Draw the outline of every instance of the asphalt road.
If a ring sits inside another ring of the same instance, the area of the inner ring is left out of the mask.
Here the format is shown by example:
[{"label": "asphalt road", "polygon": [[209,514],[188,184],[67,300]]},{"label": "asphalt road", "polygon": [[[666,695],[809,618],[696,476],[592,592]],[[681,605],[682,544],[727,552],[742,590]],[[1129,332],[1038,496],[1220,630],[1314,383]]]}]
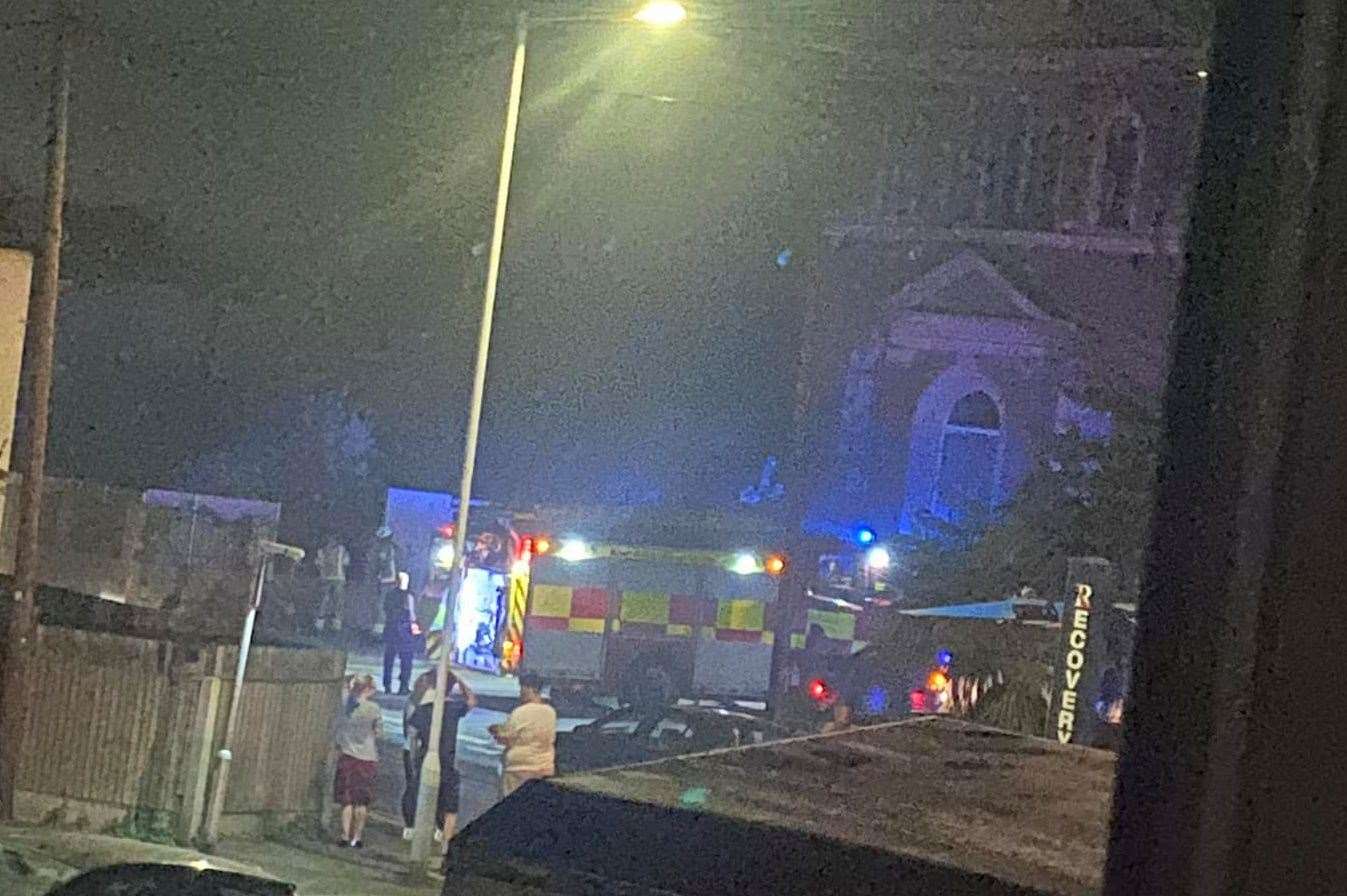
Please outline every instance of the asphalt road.
[{"label": "asphalt road", "polygon": [[[459,824],[460,828],[498,802],[501,749],[486,730],[490,725],[502,722],[518,700],[518,680],[455,667],[454,671],[478,696],[480,704],[459,723],[455,763],[461,779]],[[380,747],[380,768],[372,813],[376,820],[400,827],[400,807],[404,783],[402,713],[407,698],[380,693],[375,700],[384,712],[383,737]],[[348,674],[372,674],[378,683],[382,675],[382,657],[351,654],[347,666]],[[569,715],[558,719],[558,730],[566,731],[593,718]],[[433,666],[423,660],[416,663],[414,677]]]}]

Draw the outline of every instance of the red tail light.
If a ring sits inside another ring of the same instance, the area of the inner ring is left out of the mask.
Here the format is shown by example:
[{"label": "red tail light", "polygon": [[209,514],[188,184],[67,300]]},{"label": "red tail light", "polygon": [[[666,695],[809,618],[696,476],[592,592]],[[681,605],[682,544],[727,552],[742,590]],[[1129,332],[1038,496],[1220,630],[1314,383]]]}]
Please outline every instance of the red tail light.
[{"label": "red tail light", "polygon": [[812,679],[807,686],[807,692],[811,699],[822,703],[827,697],[829,693],[829,689],[827,683],[821,679]]},{"label": "red tail light", "polygon": [[925,691],[920,689],[914,689],[910,694],[910,701],[911,711],[915,713],[925,712],[927,707],[927,696]]}]

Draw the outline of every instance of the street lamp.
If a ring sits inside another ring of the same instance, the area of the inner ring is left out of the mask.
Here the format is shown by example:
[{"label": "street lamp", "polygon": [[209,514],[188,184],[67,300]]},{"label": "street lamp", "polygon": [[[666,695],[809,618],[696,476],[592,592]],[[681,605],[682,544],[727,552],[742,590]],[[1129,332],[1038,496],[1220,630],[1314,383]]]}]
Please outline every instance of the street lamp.
[{"label": "street lamp", "polygon": [[[418,786],[418,799],[410,857],[413,874],[423,869],[432,847],[441,774],[438,749],[443,725],[443,708],[447,690],[449,657],[453,641],[449,636],[454,620],[454,601],[463,576],[469,510],[488,359],[522,93],[529,19],[526,12],[518,13],[516,40],[505,120],[505,126],[481,320],[478,339],[453,542],[454,570],[444,597],[444,626],[437,666],[435,699],[432,705],[432,719]],[[651,27],[671,27],[686,20],[688,13],[681,4],[670,0],[650,0],[634,14],[633,20]],[[604,21],[594,17],[543,19],[542,22]]]},{"label": "street lamp", "polygon": [[639,9],[633,17],[635,21],[654,27],[667,27],[679,24],[686,20],[688,13],[683,5],[673,0],[653,0]]}]

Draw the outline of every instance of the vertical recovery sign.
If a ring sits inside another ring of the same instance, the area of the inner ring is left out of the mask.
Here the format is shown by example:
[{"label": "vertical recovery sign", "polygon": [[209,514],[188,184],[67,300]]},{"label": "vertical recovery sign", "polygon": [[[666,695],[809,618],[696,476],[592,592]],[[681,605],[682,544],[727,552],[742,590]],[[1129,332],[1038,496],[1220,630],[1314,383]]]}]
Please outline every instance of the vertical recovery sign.
[{"label": "vertical recovery sign", "polygon": [[1053,697],[1049,721],[1049,737],[1055,736],[1060,743],[1090,744],[1095,742],[1100,727],[1106,723],[1094,709],[1103,671],[1107,663],[1107,647],[1104,631],[1106,620],[1116,592],[1113,566],[1101,558],[1072,558],[1068,563],[1067,596],[1062,615],[1062,641],[1055,668]]}]

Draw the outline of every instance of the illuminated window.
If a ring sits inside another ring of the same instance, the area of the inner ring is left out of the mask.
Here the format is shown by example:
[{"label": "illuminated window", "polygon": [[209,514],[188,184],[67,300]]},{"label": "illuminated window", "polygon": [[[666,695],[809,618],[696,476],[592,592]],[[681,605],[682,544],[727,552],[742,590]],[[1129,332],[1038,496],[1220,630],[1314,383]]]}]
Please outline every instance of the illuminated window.
[{"label": "illuminated window", "polygon": [[940,455],[939,473],[933,498],[932,512],[943,519],[956,522],[984,513],[994,506],[1002,443],[1001,415],[995,403],[989,395],[981,391],[968,394],[955,403],[944,427]]}]

